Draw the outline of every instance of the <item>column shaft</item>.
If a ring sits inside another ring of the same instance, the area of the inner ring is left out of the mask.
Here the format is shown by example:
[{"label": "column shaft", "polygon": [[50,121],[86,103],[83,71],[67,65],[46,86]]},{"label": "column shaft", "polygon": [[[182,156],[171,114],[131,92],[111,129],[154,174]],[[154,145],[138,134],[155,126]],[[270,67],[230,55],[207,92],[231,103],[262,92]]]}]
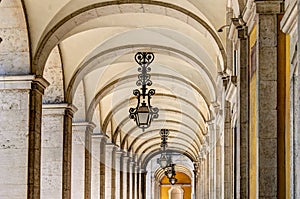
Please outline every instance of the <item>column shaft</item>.
[{"label": "column shaft", "polygon": [[294,199],[300,198],[300,172],[299,174],[300,166],[300,75],[296,74],[293,78],[294,92],[293,90],[294,95],[293,104],[294,116],[293,121],[294,145],[294,156],[293,154],[294,160],[293,159],[294,164],[294,172],[293,170],[294,177],[293,175],[294,181]]},{"label": "column shaft", "polygon": [[105,187],[106,187],[105,175],[106,175],[105,171],[106,155],[106,137],[104,137],[101,139],[100,146],[100,199],[106,199],[106,191]]},{"label": "column shaft", "polygon": [[63,149],[63,133],[64,117],[65,109],[68,107],[67,104],[44,104],[43,107],[42,135],[42,140],[41,163],[41,188],[42,186],[41,194],[41,198],[45,199],[62,198],[62,189],[63,157],[62,153]]},{"label": "column shaft", "polygon": [[278,166],[278,138],[277,129],[278,131],[277,94],[278,90],[277,85],[277,70],[278,64],[277,60],[278,30],[277,14],[281,11],[281,7],[280,2],[260,1],[262,2],[256,2],[256,10],[258,14],[257,23],[257,54],[258,60],[257,58],[256,79],[257,91],[256,95],[257,99],[256,102],[257,102],[256,106],[258,111],[257,119],[258,125],[256,130],[257,132],[258,162],[258,191],[257,193],[259,198],[278,198],[278,184],[279,182],[277,170]]},{"label": "column shaft", "polygon": [[240,135],[240,166],[240,198],[248,198],[249,194],[249,84],[248,51],[248,39],[242,36],[245,35],[244,31],[247,31],[247,29],[242,29],[244,30],[239,30],[239,35],[242,37],[239,37],[239,49],[240,69],[238,85],[239,99],[239,110],[238,127]]},{"label": "column shaft", "polygon": [[85,198],[85,181],[86,169],[88,169],[86,163],[86,150],[90,150],[89,147],[89,143],[86,147],[87,140],[86,142],[87,135],[90,132],[87,132],[88,123],[84,122],[80,122],[82,123],[73,123],[72,138],[72,169],[71,173],[72,177],[71,182],[72,180],[71,187],[71,198],[74,199],[78,199]]},{"label": "column shaft", "polygon": [[0,76],[0,132],[1,140],[0,155],[1,159],[6,160],[0,163],[0,170],[6,172],[1,172],[0,177],[0,198],[6,199],[29,198],[40,198],[40,182],[41,160],[41,128],[42,106],[42,97],[44,90],[48,84],[46,81],[41,78],[36,78],[32,75],[25,75],[23,76]]},{"label": "column shaft", "polygon": [[92,137],[92,158],[91,162],[92,166],[91,179],[91,191],[92,199],[96,199],[100,198],[100,152],[101,136],[102,138],[101,134],[93,134]]}]

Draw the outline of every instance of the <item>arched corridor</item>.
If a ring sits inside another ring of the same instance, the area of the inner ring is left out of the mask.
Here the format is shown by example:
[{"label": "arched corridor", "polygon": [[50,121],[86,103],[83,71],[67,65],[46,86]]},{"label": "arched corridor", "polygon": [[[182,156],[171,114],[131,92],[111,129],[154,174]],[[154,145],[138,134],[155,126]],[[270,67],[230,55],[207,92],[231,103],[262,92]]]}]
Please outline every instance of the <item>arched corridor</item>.
[{"label": "arched corridor", "polygon": [[300,177],[296,174],[300,166],[300,87],[298,63],[299,1],[295,0],[216,0],[212,1],[198,0],[0,0],[0,199],[175,199],[300,198]]}]

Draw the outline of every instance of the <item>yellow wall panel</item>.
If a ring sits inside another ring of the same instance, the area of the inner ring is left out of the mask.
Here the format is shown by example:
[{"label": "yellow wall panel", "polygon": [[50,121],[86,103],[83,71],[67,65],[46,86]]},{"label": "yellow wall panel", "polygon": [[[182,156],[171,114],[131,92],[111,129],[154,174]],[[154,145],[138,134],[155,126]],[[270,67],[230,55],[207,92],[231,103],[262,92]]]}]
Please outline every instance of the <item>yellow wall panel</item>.
[{"label": "yellow wall panel", "polygon": [[249,101],[250,99],[249,108],[249,118],[250,122],[249,129],[249,165],[250,169],[249,178],[250,181],[249,186],[249,198],[256,198],[257,194],[257,178],[258,174],[257,165],[257,92],[256,69],[256,50],[257,30],[255,25],[254,27],[250,34],[249,43],[249,63],[250,61],[249,66],[250,66],[249,71],[250,76]]}]

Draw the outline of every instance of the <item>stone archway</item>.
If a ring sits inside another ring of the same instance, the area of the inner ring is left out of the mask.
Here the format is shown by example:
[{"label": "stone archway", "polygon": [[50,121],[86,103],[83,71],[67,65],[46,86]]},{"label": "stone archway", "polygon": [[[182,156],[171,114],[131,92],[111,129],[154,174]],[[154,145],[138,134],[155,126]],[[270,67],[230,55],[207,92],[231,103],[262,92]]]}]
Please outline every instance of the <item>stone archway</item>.
[{"label": "stone archway", "polygon": [[184,199],[184,190],[179,186],[172,186],[169,190],[169,199]]}]

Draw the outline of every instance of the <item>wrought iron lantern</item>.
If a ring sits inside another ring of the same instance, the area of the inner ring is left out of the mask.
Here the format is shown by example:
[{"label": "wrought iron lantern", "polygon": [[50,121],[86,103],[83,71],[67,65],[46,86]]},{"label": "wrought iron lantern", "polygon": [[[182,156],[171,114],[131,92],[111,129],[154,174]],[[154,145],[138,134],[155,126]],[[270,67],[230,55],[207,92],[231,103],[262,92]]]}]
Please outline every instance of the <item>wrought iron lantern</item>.
[{"label": "wrought iron lantern", "polygon": [[157,107],[152,107],[150,102],[151,98],[155,93],[155,90],[153,89],[148,90],[147,86],[151,86],[152,85],[152,81],[150,79],[151,75],[147,73],[151,71],[151,68],[148,66],[153,62],[154,58],[154,54],[151,52],[138,52],[135,56],[135,60],[139,65],[138,72],[142,73],[138,75],[138,79],[136,83],[137,86],[141,86],[141,92],[139,89],[135,89],[132,93],[136,96],[138,100],[137,105],[135,108],[130,108],[129,111],[130,114],[129,117],[134,120],[139,128],[142,128],[143,131],[150,126],[152,120],[158,118],[158,114],[159,110]]},{"label": "wrought iron lantern", "polygon": [[164,169],[165,168],[170,164],[171,164],[171,160],[169,156],[167,155],[166,151],[168,135],[169,135],[169,130],[167,129],[161,129],[160,131],[161,141],[162,139],[161,144],[162,152],[161,156],[157,161],[160,166],[160,167]]},{"label": "wrought iron lantern", "polygon": [[168,178],[169,179],[170,179],[176,175],[175,168],[174,169],[175,165],[176,164],[170,164],[169,166],[165,168],[165,174]]},{"label": "wrought iron lantern", "polygon": [[173,185],[177,182],[177,179],[175,178],[176,174],[175,169],[175,164],[170,164],[165,170],[165,174],[168,178],[170,183]]}]

